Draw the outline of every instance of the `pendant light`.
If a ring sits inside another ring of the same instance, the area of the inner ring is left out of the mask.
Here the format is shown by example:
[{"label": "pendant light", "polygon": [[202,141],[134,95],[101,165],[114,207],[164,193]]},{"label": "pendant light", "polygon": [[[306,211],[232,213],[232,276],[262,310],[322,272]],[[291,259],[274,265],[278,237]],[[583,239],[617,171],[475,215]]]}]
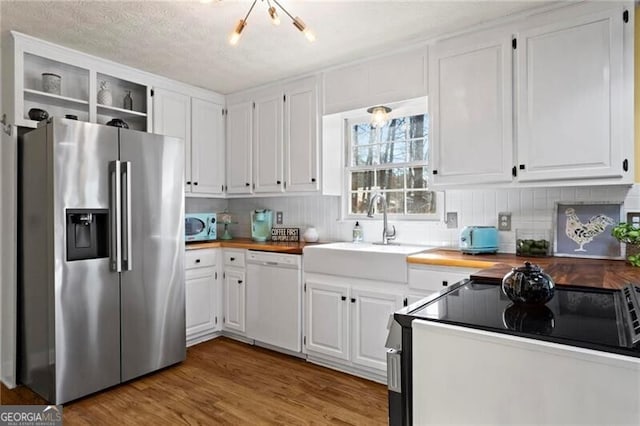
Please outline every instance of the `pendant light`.
[{"label": "pendant light", "polygon": [[368,113],[372,114],[370,124],[375,128],[380,128],[387,124],[388,120],[388,114],[393,110],[389,107],[380,105],[381,106],[376,106],[368,108],[367,111]]},{"label": "pendant light", "polygon": [[[276,0],[272,0],[274,4],[280,8],[292,21],[292,23],[299,31],[303,33],[309,42],[315,41],[315,36],[298,15],[294,17]],[[254,0],[244,18],[244,19],[239,20],[229,38],[229,42],[231,45],[235,45],[239,42],[242,32],[247,24],[247,20],[254,7],[258,0]],[[268,7],[268,14],[273,24],[277,26],[281,21],[277,11],[276,7],[271,5],[271,0],[266,0]]]}]

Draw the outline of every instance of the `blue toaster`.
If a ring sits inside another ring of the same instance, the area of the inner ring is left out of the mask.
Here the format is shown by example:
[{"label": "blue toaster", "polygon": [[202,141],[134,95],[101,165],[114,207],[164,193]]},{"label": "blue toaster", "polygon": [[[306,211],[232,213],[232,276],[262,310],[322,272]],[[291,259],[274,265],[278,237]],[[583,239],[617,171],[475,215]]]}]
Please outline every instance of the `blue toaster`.
[{"label": "blue toaster", "polygon": [[496,253],[498,250],[498,232],[495,226],[467,226],[461,230],[459,244],[461,252],[470,254],[491,253]]}]

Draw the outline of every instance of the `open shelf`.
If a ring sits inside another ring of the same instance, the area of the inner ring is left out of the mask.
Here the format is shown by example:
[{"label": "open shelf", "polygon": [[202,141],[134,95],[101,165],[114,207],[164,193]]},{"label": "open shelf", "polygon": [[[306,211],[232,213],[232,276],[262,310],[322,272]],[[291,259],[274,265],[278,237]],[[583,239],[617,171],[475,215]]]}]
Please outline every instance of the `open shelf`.
[{"label": "open shelf", "polygon": [[[98,114],[107,115],[114,115],[126,117],[145,117],[148,115],[145,113],[116,107],[97,104]],[[116,114],[112,114],[115,112]]]},{"label": "open shelf", "polygon": [[83,100],[44,92],[37,90],[24,88],[25,100],[36,102],[41,102],[47,105],[54,105],[62,107],[74,107],[76,108],[81,105],[88,105],[90,102]]}]

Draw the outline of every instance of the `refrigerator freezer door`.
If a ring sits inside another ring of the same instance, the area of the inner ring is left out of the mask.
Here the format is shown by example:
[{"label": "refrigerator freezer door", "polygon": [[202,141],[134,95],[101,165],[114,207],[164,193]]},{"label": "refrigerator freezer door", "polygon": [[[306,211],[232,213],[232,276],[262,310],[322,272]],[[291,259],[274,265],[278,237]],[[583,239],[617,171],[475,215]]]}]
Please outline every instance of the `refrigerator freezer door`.
[{"label": "refrigerator freezer door", "polygon": [[186,355],[185,332],[184,261],[184,149],[183,140],[140,132],[120,129],[120,160],[128,165],[122,169],[127,175],[123,176],[123,184],[130,180],[129,191],[124,187],[123,194],[128,211],[123,212],[129,225],[130,234],[123,239],[123,251],[131,268],[124,268],[121,277],[122,382],[184,360]]},{"label": "refrigerator freezer door", "polygon": [[[53,238],[49,243],[53,244],[54,264],[50,270],[53,276],[55,313],[55,362],[56,404],[66,402],[116,384],[120,381],[119,274],[111,271],[109,257],[68,262],[66,254],[66,209],[109,209],[109,162],[118,158],[118,134],[115,128],[67,120],[55,119],[48,127],[48,148],[53,160]],[[47,215],[48,210],[43,208],[39,214]]]}]

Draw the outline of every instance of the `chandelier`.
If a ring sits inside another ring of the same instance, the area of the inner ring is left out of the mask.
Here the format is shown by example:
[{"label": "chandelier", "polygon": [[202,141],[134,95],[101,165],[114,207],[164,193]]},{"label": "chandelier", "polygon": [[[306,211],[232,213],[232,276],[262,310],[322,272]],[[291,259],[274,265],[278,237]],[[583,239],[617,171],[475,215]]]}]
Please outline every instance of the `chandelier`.
[{"label": "chandelier", "polygon": [[[309,29],[300,17],[295,17],[290,14],[277,0],[266,0],[268,7],[268,13],[272,23],[277,26],[281,22],[275,6],[271,5],[271,1],[276,5],[291,19],[294,26],[306,36],[307,40],[311,42],[315,41],[315,36]],[[239,21],[229,38],[229,43],[232,45],[237,45],[243,31],[247,24],[247,20],[258,0],[254,0],[245,17]]]}]

